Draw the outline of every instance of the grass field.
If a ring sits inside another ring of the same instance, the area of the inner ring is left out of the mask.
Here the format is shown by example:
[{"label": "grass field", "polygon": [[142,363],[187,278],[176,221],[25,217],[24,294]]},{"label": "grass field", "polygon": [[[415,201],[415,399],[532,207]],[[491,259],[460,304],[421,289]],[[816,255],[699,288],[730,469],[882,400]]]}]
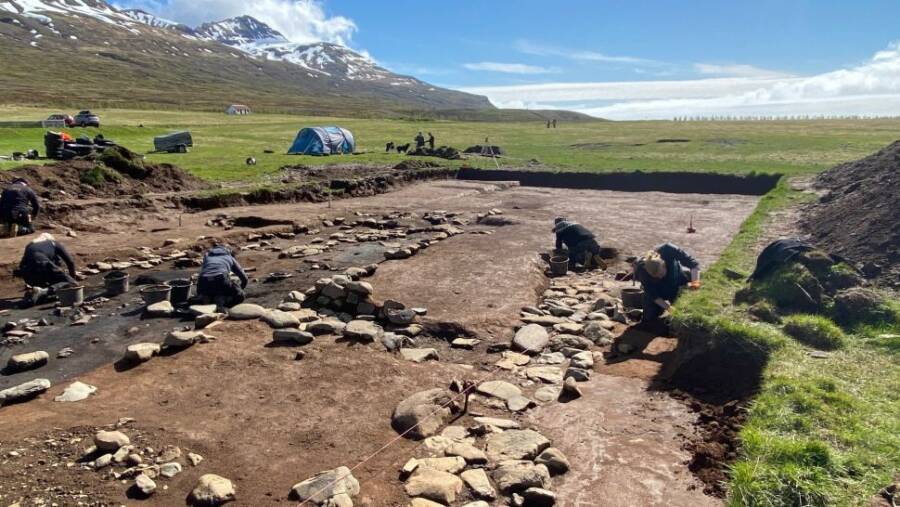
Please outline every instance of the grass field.
[{"label": "grass field", "polygon": [[[149,160],[174,163],[204,178],[217,181],[254,180],[287,164],[394,164],[407,157],[384,153],[385,142],[409,143],[419,130],[433,132],[439,145],[447,144],[461,149],[488,140],[503,147],[509,155],[499,162],[505,167],[523,166],[533,159],[550,168],[581,171],[642,170],[684,170],[732,173],[767,172],[795,174],[819,171],[840,162],[861,158],[893,141],[900,128],[900,120],[779,121],[775,122],[595,122],[561,123],[558,129],[546,129],[544,122],[484,122],[380,120],[268,115],[230,117],[215,113],[121,110],[100,111],[104,126],[99,132],[140,153],[152,150],[152,137],[184,128],[193,131],[196,147],[187,155],[151,154]],[[361,155],[328,157],[289,156],[284,154],[297,132],[303,126],[336,124],[350,129],[356,136]],[[13,129],[0,127],[0,155],[35,148],[43,151],[42,128]],[[0,106],[0,120],[38,120],[55,111],[32,108],[12,108]],[[476,156],[464,162],[477,167],[494,167],[494,161]],[[248,156],[257,157],[258,165],[250,168],[243,163]],[[96,129],[69,129],[76,135],[84,132],[94,136]],[[659,143],[659,139],[686,139],[691,142]],[[0,168],[15,167],[16,163],[0,162]]]}]

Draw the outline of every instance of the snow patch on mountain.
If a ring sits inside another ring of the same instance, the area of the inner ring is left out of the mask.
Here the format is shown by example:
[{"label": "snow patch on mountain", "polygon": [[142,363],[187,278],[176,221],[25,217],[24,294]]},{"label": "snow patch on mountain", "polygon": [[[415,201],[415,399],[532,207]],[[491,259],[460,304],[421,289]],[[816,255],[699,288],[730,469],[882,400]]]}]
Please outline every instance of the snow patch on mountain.
[{"label": "snow patch on mountain", "polygon": [[122,27],[133,31],[134,20],[114,8],[102,0],[0,0],[0,11],[5,11],[37,19],[48,18],[47,13],[54,14],[60,14],[79,17],[84,16],[90,17],[106,23]]},{"label": "snow patch on mountain", "polygon": [[156,16],[140,9],[125,9],[120,11],[121,13],[138,22],[155,28],[190,30],[187,26],[177,22]]}]

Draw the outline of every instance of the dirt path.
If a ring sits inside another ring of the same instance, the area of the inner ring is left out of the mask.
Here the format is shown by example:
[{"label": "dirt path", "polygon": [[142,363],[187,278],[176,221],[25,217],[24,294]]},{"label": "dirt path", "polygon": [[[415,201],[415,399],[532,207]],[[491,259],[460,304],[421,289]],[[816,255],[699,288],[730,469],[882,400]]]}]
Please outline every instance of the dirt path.
[{"label": "dirt path", "polygon": [[[73,439],[126,416],[136,419],[127,429],[144,446],[176,445],[206,457],[198,467],[188,467],[142,505],[180,505],[200,474],[217,473],[235,481],[239,506],[284,503],[290,486],[322,470],[355,464],[397,435],[390,427],[390,414],[400,399],[418,390],[447,386],[452,378],[483,379],[494,373],[484,367],[499,358],[480,347],[472,352],[451,350],[442,342],[428,343],[439,348],[442,361],[416,365],[387,353],[378,344],[350,346],[327,336],[317,339],[303,360],[295,360],[293,348],[268,347],[272,332],[262,323],[227,322],[209,331],[217,340],[123,371],[103,359],[81,373],[73,367],[56,376],[95,385],[99,393],[80,403],[53,403],[66,381],[34,401],[0,408],[0,502],[43,498],[67,505],[79,499],[114,504],[124,503],[125,485],[70,465],[87,444]],[[383,262],[372,282],[378,299],[395,297],[409,305],[428,307],[427,322],[463,325],[488,343],[507,341],[522,305],[535,303],[546,282],[537,259],[551,244],[550,223],[559,214],[588,224],[629,252],[640,252],[667,238],[693,250],[704,264],[714,260],[755,205],[756,198],[510,188],[461,182],[435,182],[407,187],[391,194],[324,204],[288,204],[228,209],[228,214],[319,223],[319,216],[352,216],[356,213],[423,212],[444,208],[470,217],[496,207],[513,223],[503,226],[465,225],[466,231],[492,230],[493,235],[464,234],[447,239],[408,260]],[[708,505],[716,501],[703,496],[685,465],[679,434],[690,431],[694,418],[681,403],[648,389],[647,381],[598,368],[584,399],[565,405],[553,404],[535,410],[525,419],[552,437],[574,463],[574,472],[555,485],[563,505],[591,505],[589,498],[610,498],[610,505]],[[205,225],[215,211],[181,217],[148,217],[138,225],[114,235],[84,233],[65,241],[83,259],[95,259],[143,245],[157,247],[168,237],[193,239],[223,232]],[[408,505],[396,471],[415,450],[414,442],[401,441],[354,472],[363,489],[354,504],[368,506]],[[323,273],[298,260],[280,259],[270,251],[252,251],[241,257],[262,272],[303,268],[295,277],[274,285],[255,285],[250,299],[271,306],[292,289],[304,289]],[[316,260],[340,268],[365,264],[385,250],[374,243],[342,243]],[[131,340],[120,333],[140,317],[125,316],[104,336],[107,354],[119,351]],[[61,361],[53,355],[49,365],[36,372],[0,377],[5,386],[59,370]],[[178,322],[153,320],[139,338],[158,340]],[[0,264],[14,262],[24,240],[16,239],[0,252]],[[691,214],[700,234],[682,233]],[[51,449],[46,442],[59,431],[68,435]],[[136,228],[149,231],[165,224],[170,230],[134,233]],[[237,228],[229,234],[245,234],[254,230]],[[12,350],[2,350],[3,361]]]}]

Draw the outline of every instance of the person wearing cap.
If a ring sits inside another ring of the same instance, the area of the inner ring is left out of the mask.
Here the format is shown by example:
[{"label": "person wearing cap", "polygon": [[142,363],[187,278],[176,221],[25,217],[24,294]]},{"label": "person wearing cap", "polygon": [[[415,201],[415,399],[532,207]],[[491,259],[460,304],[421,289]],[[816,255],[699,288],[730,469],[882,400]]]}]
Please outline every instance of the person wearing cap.
[{"label": "person wearing cap", "polygon": [[[243,302],[245,297],[243,290],[248,285],[248,279],[243,269],[230,249],[221,245],[216,245],[205,254],[200,270],[197,287],[198,296],[208,302],[224,307],[231,307]],[[232,274],[238,278],[240,285],[230,278]]]},{"label": "person wearing cap", "polygon": [[605,264],[600,257],[600,247],[593,233],[585,227],[575,222],[559,216],[555,221],[553,231],[556,236],[556,250],[562,250],[563,244],[568,249],[569,263],[582,265],[588,269],[593,267],[606,268]]},{"label": "person wearing cap", "polygon": [[68,250],[49,233],[44,233],[35,239],[26,247],[19,265],[14,274],[22,278],[28,286],[22,303],[27,306],[39,303],[42,299],[52,294],[60,287],[76,284],[76,273],[74,261]]},{"label": "person wearing cap", "polygon": [[678,296],[680,288],[684,285],[697,290],[700,286],[700,273],[698,261],[682,249],[671,243],[664,243],[650,251],[636,262],[634,268],[634,278],[643,285],[643,321],[648,322],[658,319],[663,313],[669,309]]},{"label": "person wearing cap", "polygon": [[28,185],[27,181],[22,178],[16,178],[5,188],[0,196],[0,224],[2,228],[0,232],[6,237],[16,237],[19,233],[26,234],[33,232],[32,222],[38,215],[40,211],[40,205],[36,194]]}]

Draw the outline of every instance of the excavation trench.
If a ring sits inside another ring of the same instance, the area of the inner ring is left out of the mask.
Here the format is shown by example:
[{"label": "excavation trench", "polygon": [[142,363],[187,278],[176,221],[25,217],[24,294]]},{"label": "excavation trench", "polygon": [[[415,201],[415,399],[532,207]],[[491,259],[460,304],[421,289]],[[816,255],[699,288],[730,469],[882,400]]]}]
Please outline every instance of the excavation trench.
[{"label": "excavation trench", "polygon": [[[60,317],[25,344],[0,348],[0,363],[12,354],[45,348],[51,361],[41,369],[0,377],[0,388],[40,376],[54,380],[52,391],[28,403],[0,408],[0,429],[5,445],[22,446],[27,439],[44,442],[44,429],[106,425],[121,417],[133,417],[146,433],[206,456],[200,468],[189,468],[145,504],[166,505],[181,501],[201,473],[217,473],[236,481],[239,505],[265,505],[283,502],[291,485],[323,470],[354,465],[397,435],[390,427],[390,414],[400,399],[423,389],[446,386],[451,378],[490,379],[500,355],[486,352],[486,346],[510,342],[522,306],[535,304],[548,284],[540,254],[553,247],[552,221],[561,214],[592,226],[605,244],[613,244],[626,253],[640,253],[663,241],[672,241],[692,251],[705,266],[715,261],[759,201],[755,196],[620,192],[601,190],[523,187],[444,179],[405,186],[390,193],[324,203],[296,202],[236,206],[228,210],[231,217],[265,217],[274,224],[287,219],[321,229],[312,235],[270,241],[281,249],[343,232],[332,220],[398,215],[411,226],[422,227],[422,215],[440,208],[466,219],[465,233],[445,240],[408,259],[382,262],[371,282],[379,299],[393,299],[428,310],[424,346],[437,348],[441,361],[415,365],[374,346],[353,345],[324,338],[305,348],[306,360],[295,361],[293,348],[269,346],[272,331],[260,322],[228,322],[210,331],[218,340],[126,370],[112,365],[129,342],[161,341],[165,332],[187,324],[177,319],[141,319],[134,292],[99,306],[91,323],[74,327]],[[641,355],[598,366],[582,401],[541,406],[522,419],[550,437],[579,467],[553,484],[566,505],[594,505],[591,499],[608,498],[608,505],[714,505],[720,503],[687,468],[693,457],[683,438],[697,435],[703,414],[659,387],[667,365],[679,364],[678,339],[652,335]],[[377,242],[338,242],[331,250],[308,259],[280,258],[276,249],[256,248],[240,252],[241,263],[256,269],[247,300],[272,307],[291,290],[302,290],[336,270],[380,261],[387,247]],[[224,237],[226,230],[208,224],[219,213],[212,210],[184,214],[181,221],[167,214],[149,214],[136,223],[105,233],[80,232],[76,238],[62,238],[82,263],[143,245],[158,251],[167,238],[181,239],[176,248],[189,249],[200,236]],[[361,505],[404,505],[408,502],[396,471],[415,451],[415,443],[402,441],[353,472],[362,484]],[[121,502],[119,485],[92,474],[35,464],[30,473],[44,475],[66,487],[90,492],[108,503]],[[247,218],[226,233],[237,246],[260,242],[243,235],[281,231],[290,226],[262,224]],[[77,379],[98,387],[98,393],[82,403],[68,404],[51,401],[69,381]],[[458,333],[483,340],[474,351],[451,349],[447,341]],[[14,264],[27,238],[16,238],[0,254],[0,264]],[[475,217],[494,208],[503,211],[504,225],[478,225]],[[0,471],[0,483],[15,493],[26,484],[15,473]],[[2,321],[49,314],[49,307],[24,311],[11,308]],[[262,284],[266,274],[280,270],[294,274],[288,279]],[[17,282],[3,275],[0,289],[9,295],[19,289]],[[166,264],[154,269],[165,276],[186,272]],[[76,350],[72,357],[57,358],[58,350],[67,346]],[[700,340],[683,357],[697,357]],[[88,279],[88,287],[100,286],[99,276]],[[686,231],[691,220],[698,233]]]}]

